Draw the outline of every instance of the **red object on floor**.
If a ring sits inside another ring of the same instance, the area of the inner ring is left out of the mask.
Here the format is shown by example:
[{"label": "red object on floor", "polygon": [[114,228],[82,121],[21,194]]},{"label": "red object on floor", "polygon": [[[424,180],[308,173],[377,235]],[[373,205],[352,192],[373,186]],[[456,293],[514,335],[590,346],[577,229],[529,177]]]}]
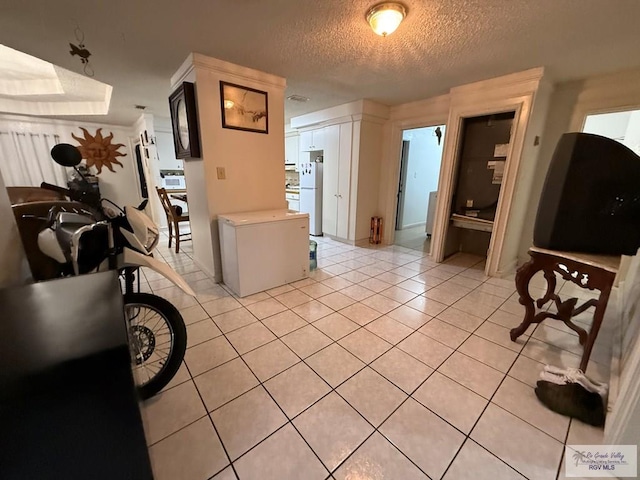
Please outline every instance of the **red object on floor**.
[{"label": "red object on floor", "polygon": [[382,240],[382,226],[383,222],[382,217],[373,216],[375,217],[371,217],[371,224],[369,242],[372,244],[380,244]]}]

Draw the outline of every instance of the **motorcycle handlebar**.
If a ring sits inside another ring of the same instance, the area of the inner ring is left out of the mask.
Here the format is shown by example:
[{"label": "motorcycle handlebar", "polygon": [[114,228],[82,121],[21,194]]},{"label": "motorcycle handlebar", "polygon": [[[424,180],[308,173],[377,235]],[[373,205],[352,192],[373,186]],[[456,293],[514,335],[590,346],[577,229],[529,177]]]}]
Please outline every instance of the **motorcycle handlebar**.
[{"label": "motorcycle handlebar", "polygon": [[60,193],[66,196],[71,200],[76,201],[83,202],[87,200],[83,194],[83,192],[73,190],[61,187],[44,182],[40,184],[41,188]]},{"label": "motorcycle handlebar", "polygon": [[68,189],[54,185],[44,182],[42,182],[40,186],[41,188],[60,193],[66,196],[71,198],[71,191]]}]

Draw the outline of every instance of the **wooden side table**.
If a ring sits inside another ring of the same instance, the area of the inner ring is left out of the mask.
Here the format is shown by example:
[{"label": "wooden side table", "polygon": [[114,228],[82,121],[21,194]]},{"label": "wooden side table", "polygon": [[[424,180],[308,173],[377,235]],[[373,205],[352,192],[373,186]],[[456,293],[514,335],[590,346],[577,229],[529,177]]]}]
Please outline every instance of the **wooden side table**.
[{"label": "wooden side table", "polygon": [[[617,273],[621,257],[549,250],[532,246],[528,251],[531,260],[519,268],[516,275],[516,287],[520,297],[519,302],[527,309],[522,323],[510,331],[511,340],[515,341],[532,323],[539,323],[548,318],[560,320],[579,335],[579,342],[584,348],[580,368],[584,372],[587,366],[591,352],[602,322],[613,283]],[[578,298],[570,298],[563,301],[555,291],[556,285],[556,273],[560,274],[562,278],[586,289],[600,291],[598,299],[589,299],[577,307]],[[534,275],[542,270],[547,283],[547,290],[543,297],[534,301],[529,292],[529,282]],[[593,306],[595,307],[592,325],[588,333],[570,319]],[[557,308],[557,313],[543,311],[536,313],[536,305],[539,309],[552,300]]]}]

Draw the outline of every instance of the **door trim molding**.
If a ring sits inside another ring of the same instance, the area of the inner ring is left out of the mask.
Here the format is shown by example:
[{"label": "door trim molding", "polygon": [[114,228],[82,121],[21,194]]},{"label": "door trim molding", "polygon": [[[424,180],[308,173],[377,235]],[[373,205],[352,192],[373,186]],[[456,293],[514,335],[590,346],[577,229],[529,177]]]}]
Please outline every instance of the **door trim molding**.
[{"label": "door trim molding", "polygon": [[505,241],[505,234],[517,180],[525,138],[531,114],[535,93],[538,88],[543,72],[542,68],[535,71],[522,72],[522,78],[517,75],[509,76],[509,87],[503,80],[486,92],[487,82],[480,82],[477,88],[466,87],[458,90],[452,90],[452,95],[438,188],[439,192],[432,238],[432,255],[435,261],[440,262],[444,260],[445,241],[449,226],[450,209],[461,144],[463,120],[467,118],[507,112],[515,112],[508,155],[488,252],[485,273],[490,276],[498,275]]},{"label": "door trim molding", "polygon": [[[388,157],[390,159],[387,183],[386,208],[383,215],[390,221],[385,221],[383,238],[386,244],[394,245],[395,237],[395,230],[397,205],[398,201],[397,194],[398,185],[400,180],[400,161],[402,153],[403,131],[416,128],[424,128],[445,125],[445,141],[448,134],[448,127],[446,124],[446,114],[439,112],[435,114],[429,114],[419,117],[414,117],[409,119],[395,120],[390,123],[390,145],[387,149]],[[444,151],[442,160],[444,159]]]}]

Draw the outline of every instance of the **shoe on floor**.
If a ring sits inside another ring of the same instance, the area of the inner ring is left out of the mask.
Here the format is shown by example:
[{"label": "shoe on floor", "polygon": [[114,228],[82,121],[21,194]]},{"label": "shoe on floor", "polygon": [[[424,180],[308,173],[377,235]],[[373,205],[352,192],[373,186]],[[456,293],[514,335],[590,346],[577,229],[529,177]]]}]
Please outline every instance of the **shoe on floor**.
[{"label": "shoe on floor", "polygon": [[550,365],[545,365],[543,370],[540,375],[540,379],[554,383],[560,384],[567,383],[577,383],[584,387],[587,391],[599,394],[603,399],[606,402],[608,391],[608,384],[597,382],[587,377],[580,369],[574,368],[569,368],[563,369]]},{"label": "shoe on floor", "polygon": [[596,426],[603,426],[605,421],[605,415],[603,399],[598,393],[591,392],[585,389],[582,385],[575,383],[569,383],[561,385],[543,380],[539,380],[535,389],[535,393],[539,400],[546,406],[553,411],[563,415],[572,417],[591,425]]}]

